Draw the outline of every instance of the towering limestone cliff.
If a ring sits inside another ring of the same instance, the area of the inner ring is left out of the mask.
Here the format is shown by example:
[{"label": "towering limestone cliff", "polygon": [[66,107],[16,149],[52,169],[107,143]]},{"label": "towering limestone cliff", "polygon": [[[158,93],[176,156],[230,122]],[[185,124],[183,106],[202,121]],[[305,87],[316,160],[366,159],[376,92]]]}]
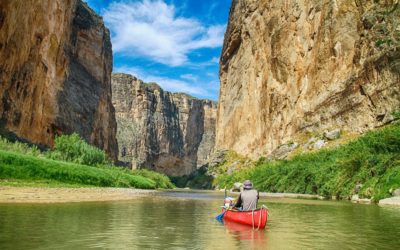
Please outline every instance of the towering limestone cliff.
[{"label": "towering limestone cliff", "polygon": [[336,0],[301,0],[297,1],[241,0],[233,0],[220,63],[220,74],[221,86],[217,125],[216,147],[220,149],[232,149],[240,153],[254,157],[269,154],[281,144],[289,142],[302,133],[321,131],[326,129],[337,128],[355,132],[362,132],[383,124],[390,117],[390,113],[400,109],[400,24],[400,9],[398,1]]},{"label": "towering limestone cliff", "polygon": [[173,176],[188,175],[205,163],[214,146],[216,114],[217,108],[216,103],[208,100],[200,100],[181,93],[172,93],[164,91],[155,83],[147,84],[132,76],[124,74],[114,74],[112,78],[113,103],[115,107],[118,126],[118,131],[117,135],[121,161],[132,163],[132,168],[139,168],[144,167]]},{"label": "towering limestone cliff", "polygon": [[76,132],[89,142],[105,150],[114,160],[117,156],[116,125],[111,96],[112,51],[109,32],[105,27],[101,18],[94,13],[87,5],[80,0],[1,0],[0,7],[0,116],[3,125],[18,136],[34,143],[52,145],[55,135]]}]

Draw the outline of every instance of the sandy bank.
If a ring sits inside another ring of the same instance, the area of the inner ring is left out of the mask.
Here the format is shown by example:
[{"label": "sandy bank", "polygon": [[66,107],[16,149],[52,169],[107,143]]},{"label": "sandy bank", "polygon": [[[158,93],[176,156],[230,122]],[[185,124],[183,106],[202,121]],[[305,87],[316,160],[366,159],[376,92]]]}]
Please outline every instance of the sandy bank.
[{"label": "sandy bank", "polygon": [[106,201],[129,200],[137,197],[156,193],[156,190],[146,190],[123,188],[40,188],[18,187],[0,187],[0,203],[52,203],[75,202],[98,201]]}]

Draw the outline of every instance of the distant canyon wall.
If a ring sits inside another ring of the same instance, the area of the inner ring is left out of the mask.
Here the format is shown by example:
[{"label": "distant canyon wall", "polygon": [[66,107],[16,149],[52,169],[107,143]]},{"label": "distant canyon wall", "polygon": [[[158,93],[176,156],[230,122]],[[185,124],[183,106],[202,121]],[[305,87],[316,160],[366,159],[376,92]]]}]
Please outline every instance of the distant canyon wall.
[{"label": "distant canyon wall", "polygon": [[20,137],[37,144],[53,145],[55,135],[76,132],[89,142],[105,150],[111,158],[116,159],[118,152],[116,137],[116,123],[111,96],[112,50],[109,31],[105,27],[101,17],[95,14],[87,5],[80,0],[1,0],[0,5],[0,117],[6,128]]},{"label": "distant canyon wall", "polygon": [[220,78],[221,84],[217,126],[216,149],[232,149],[240,153],[254,157],[269,154],[280,145],[289,141],[298,135],[333,128],[337,128],[360,133],[381,125],[390,113],[400,109],[400,61],[399,30],[400,10],[396,1],[336,0],[301,0],[297,1],[241,0],[233,0],[220,63]]},{"label": "distant canyon wall", "polygon": [[113,74],[112,79],[113,103],[115,107],[118,126],[117,135],[120,155],[119,160],[132,164],[132,168],[146,168],[174,176],[188,175],[207,162],[207,159],[214,147],[217,104],[211,101],[197,99],[182,93],[171,93],[163,90],[156,83],[146,83],[130,75],[124,74]]}]

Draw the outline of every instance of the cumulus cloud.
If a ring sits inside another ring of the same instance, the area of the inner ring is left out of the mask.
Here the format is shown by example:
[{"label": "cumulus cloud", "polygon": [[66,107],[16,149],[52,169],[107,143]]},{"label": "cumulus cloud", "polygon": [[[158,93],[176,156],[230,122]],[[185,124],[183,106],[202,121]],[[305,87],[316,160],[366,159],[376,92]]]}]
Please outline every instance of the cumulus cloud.
[{"label": "cumulus cloud", "polygon": [[196,19],[177,16],[174,5],[169,5],[160,0],[144,0],[139,2],[125,1],[111,3],[103,14],[105,22],[112,32],[113,48],[114,52],[133,57],[145,57],[160,63],[172,66],[179,66],[183,65],[189,61],[188,54],[195,50],[203,48],[216,48],[221,46],[225,29],[224,25],[205,26]]}]

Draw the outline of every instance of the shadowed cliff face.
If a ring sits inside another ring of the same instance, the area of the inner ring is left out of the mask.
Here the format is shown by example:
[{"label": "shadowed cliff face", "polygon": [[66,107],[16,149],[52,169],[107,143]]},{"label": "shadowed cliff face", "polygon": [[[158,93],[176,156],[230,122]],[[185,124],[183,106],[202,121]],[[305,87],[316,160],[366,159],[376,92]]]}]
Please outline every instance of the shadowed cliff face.
[{"label": "shadowed cliff face", "polygon": [[216,149],[232,149],[240,153],[254,157],[269,154],[281,144],[290,141],[298,134],[339,127],[354,132],[362,132],[381,125],[384,117],[394,111],[400,109],[400,73],[399,32],[400,9],[391,1],[359,1],[336,0],[329,1],[311,0],[289,1],[245,0],[235,0],[232,4],[229,21],[220,62],[220,74],[221,86],[217,125]]},{"label": "shadowed cliff face", "polygon": [[120,153],[120,161],[131,162],[133,168],[144,167],[173,176],[188,175],[205,163],[214,146],[216,111],[216,104],[211,101],[195,99],[185,94],[177,93],[171,93],[164,91],[156,84],[147,84],[136,78],[125,74],[114,74],[112,78],[113,98],[113,103],[115,107],[118,126],[118,131],[117,135]]},{"label": "shadowed cliff face", "polygon": [[51,0],[46,1],[24,0],[5,0],[0,2],[0,116],[5,123],[7,128],[20,137],[36,143],[52,145],[55,135],[76,132],[89,142],[105,150],[111,158],[117,159],[116,125],[111,98],[112,51],[109,32],[105,27],[101,18],[94,13],[86,4],[79,0]]}]

